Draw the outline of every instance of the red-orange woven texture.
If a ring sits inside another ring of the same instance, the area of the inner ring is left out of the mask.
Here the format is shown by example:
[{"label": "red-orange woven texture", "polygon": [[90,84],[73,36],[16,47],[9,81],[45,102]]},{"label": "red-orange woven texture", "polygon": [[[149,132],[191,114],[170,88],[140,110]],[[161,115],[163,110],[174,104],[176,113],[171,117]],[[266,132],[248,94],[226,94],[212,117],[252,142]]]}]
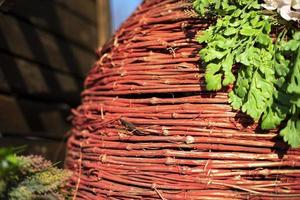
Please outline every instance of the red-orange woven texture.
[{"label": "red-orange woven texture", "polygon": [[169,0],[146,0],[122,26],[109,43],[99,50],[99,58],[86,78],[85,89],[82,94],[82,103],[74,112],[72,135],[68,141],[68,149],[66,166],[75,172],[69,184],[74,188],[74,199],[160,199],[164,200],[201,199],[300,199],[300,149],[289,149],[275,131],[261,134],[257,125],[244,115],[233,111],[227,101],[227,90],[214,93],[206,91],[203,79],[203,70],[199,61],[198,51],[202,47],[193,40],[197,31],[206,29],[209,22],[195,18],[187,10],[190,5],[187,1]]}]

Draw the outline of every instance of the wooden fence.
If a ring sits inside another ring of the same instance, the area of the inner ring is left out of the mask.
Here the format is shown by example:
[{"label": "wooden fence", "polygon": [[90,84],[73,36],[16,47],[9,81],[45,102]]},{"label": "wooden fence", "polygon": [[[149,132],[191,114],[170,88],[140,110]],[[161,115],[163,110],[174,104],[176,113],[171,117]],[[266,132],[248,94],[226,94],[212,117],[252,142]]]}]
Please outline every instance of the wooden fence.
[{"label": "wooden fence", "polygon": [[0,131],[1,135],[0,146],[14,146],[27,145],[26,152],[41,154],[54,161],[64,159],[64,143],[70,124],[68,117],[70,113],[70,108],[75,107],[80,103],[80,93],[85,76],[95,60],[95,51],[99,41],[98,33],[103,28],[98,29],[97,4],[96,0],[5,0],[0,6],[0,107]]}]

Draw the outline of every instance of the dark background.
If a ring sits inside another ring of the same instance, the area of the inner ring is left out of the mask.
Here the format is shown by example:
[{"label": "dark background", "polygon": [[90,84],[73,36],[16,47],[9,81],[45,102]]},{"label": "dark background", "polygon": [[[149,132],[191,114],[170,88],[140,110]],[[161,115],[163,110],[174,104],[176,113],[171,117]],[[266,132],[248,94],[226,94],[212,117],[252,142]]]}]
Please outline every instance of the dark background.
[{"label": "dark background", "polygon": [[95,60],[95,51],[98,46],[105,42],[111,33],[109,4],[109,0],[0,0],[0,146],[17,146],[26,145],[24,153],[42,154],[53,161],[63,160],[67,133],[70,128],[70,120],[68,120],[70,109],[76,107],[80,102],[80,95],[84,78]]}]

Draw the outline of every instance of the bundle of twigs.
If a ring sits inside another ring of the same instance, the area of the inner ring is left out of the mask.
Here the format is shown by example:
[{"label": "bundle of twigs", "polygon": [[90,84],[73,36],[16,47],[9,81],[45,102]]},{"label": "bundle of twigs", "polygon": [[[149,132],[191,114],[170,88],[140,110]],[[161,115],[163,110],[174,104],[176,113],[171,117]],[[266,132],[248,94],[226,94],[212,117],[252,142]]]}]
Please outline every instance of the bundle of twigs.
[{"label": "bundle of twigs", "polygon": [[276,131],[262,133],[257,125],[244,115],[233,111],[227,101],[227,90],[215,93],[206,91],[202,78],[201,67],[197,66],[199,59],[197,53],[201,47],[193,39],[197,31],[208,27],[209,21],[198,19],[185,12],[190,3],[176,0],[146,0],[122,26],[111,41],[98,52],[99,58],[86,79],[82,105],[73,111],[74,115],[72,134],[68,142],[67,167],[75,172],[70,185],[75,188],[74,199],[209,199],[300,199],[300,149],[291,149],[278,138]]}]

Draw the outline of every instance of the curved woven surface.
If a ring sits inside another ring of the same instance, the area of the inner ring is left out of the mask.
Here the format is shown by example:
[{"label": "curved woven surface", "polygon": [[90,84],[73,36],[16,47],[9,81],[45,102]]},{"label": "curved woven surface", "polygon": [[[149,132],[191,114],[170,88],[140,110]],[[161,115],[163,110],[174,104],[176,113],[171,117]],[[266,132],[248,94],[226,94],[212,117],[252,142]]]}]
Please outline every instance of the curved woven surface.
[{"label": "curved woven surface", "polygon": [[146,0],[122,26],[111,41],[98,52],[99,58],[85,81],[86,88],[83,92],[82,104],[74,112],[72,135],[68,142],[67,167],[75,172],[70,184],[75,189],[74,198],[79,199],[205,199],[300,199],[300,149],[292,150],[282,143],[276,132],[262,133],[254,133],[258,128],[250,119],[239,113],[233,112],[227,101],[227,91],[212,93],[206,91],[197,65],[199,58],[197,54],[200,47],[193,39],[196,31],[207,28],[207,22],[194,18],[183,9],[190,3],[173,0]]}]

